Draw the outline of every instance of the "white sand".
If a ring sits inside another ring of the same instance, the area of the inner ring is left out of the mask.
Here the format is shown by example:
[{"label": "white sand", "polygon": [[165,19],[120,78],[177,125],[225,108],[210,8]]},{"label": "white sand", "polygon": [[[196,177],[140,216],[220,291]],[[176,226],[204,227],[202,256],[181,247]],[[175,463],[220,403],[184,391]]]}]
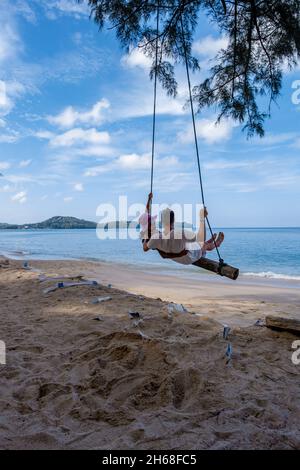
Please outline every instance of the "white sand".
[{"label": "white sand", "polygon": [[[84,286],[64,289],[45,295],[42,290],[54,282],[39,283],[37,272],[22,270],[19,262],[11,262],[9,267],[0,267],[0,339],[7,343],[7,365],[0,365],[0,448],[5,449],[69,449],[73,448],[106,449],[300,449],[299,421],[300,415],[299,384],[300,366],[293,365],[291,361],[293,335],[253,326],[254,321],[267,313],[299,315],[299,291],[293,290],[236,285],[225,282],[202,283],[130,270],[122,266],[83,262],[31,262],[32,266],[50,275],[71,275],[82,274],[136,293],[181,302],[203,316],[197,316],[189,313],[168,315],[167,305],[161,300],[139,297],[114,288]],[[230,339],[233,349],[232,361],[226,366],[224,355],[227,343],[222,339],[222,327],[218,320],[229,321],[232,328]],[[135,326],[128,316],[128,310],[139,311],[144,321]],[[90,302],[96,296],[111,296],[112,300],[97,305]]]}]

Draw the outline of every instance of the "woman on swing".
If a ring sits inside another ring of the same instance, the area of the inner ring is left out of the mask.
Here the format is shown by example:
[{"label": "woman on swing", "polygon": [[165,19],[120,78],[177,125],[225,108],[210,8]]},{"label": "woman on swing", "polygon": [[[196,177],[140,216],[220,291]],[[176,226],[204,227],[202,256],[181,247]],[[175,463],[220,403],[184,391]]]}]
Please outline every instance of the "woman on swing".
[{"label": "woman on swing", "polygon": [[[224,233],[220,232],[217,237],[215,233],[212,239],[206,241],[206,229],[205,220],[208,214],[206,207],[200,210],[200,225],[198,233],[186,232],[183,230],[175,231],[174,227],[175,221],[174,212],[169,209],[162,210],[161,217],[163,232],[158,231],[155,225],[156,217],[150,217],[150,206],[153,196],[151,192],[148,197],[145,214],[140,217],[141,233],[143,240],[143,250],[146,252],[152,249],[157,250],[163,258],[171,259],[178,263],[186,265],[193,264],[205,255],[207,251],[213,251],[216,247],[220,247],[224,240]],[[148,236],[148,224],[152,225],[150,232],[151,237]]]}]

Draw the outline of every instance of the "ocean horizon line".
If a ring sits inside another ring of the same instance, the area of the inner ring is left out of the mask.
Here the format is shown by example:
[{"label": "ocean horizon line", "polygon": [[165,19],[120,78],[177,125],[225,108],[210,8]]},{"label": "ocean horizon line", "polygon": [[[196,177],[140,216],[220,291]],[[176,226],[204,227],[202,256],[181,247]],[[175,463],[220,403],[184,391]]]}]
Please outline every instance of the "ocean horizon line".
[{"label": "ocean horizon line", "polygon": [[[231,226],[213,225],[213,229],[223,229],[228,230],[237,229],[250,230],[271,229],[300,229],[300,226]],[[52,228],[48,227],[42,228],[31,228],[33,227],[27,228],[24,227],[20,228],[6,228],[0,227],[0,231],[7,231],[11,230],[16,231],[28,231],[33,230],[31,231],[46,230],[95,230],[95,227],[79,228]],[[132,228],[120,227],[122,228],[116,227],[109,227],[104,230],[132,230]],[[20,225],[24,226],[32,224],[31,222],[23,224],[15,223],[9,223],[9,225]],[[109,224],[115,223],[115,221],[106,223]],[[189,228],[195,228],[197,225],[192,225],[194,226]],[[178,222],[179,225],[183,222]]]}]

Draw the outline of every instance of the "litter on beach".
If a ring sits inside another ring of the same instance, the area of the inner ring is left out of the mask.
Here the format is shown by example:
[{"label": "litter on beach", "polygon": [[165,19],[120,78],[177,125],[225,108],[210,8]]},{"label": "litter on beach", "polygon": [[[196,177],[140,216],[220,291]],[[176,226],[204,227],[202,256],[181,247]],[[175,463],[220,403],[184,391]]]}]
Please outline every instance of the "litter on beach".
[{"label": "litter on beach", "polygon": [[128,311],[129,316],[133,319],[136,319],[141,317],[139,312],[135,311]]},{"label": "litter on beach", "polygon": [[226,364],[227,364],[231,361],[232,355],[232,347],[231,343],[228,343],[227,348],[225,354],[225,355],[227,359]]},{"label": "litter on beach", "polygon": [[103,318],[100,316],[96,317],[92,320],[99,321],[103,321]]},{"label": "litter on beach", "polygon": [[227,340],[228,338],[229,332],[230,334],[231,328],[227,325],[222,325],[224,326],[223,331],[223,339]]},{"label": "litter on beach", "polygon": [[97,281],[83,281],[81,282],[70,282],[72,283],[59,282],[54,286],[48,288],[43,290],[44,294],[48,294],[48,293],[56,291],[58,289],[74,287],[81,286],[97,286],[99,285]]},{"label": "litter on beach", "polygon": [[108,301],[112,300],[112,297],[108,296],[104,297],[98,297],[92,300],[91,303],[94,304],[102,303]]},{"label": "litter on beach", "polygon": [[169,313],[187,313],[188,311],[182,304],[178,304],[170,303],[169,305],[168,303],[167,309]]},{"label": "litter on beach", "polygon": [[255,323],[254,325],[258,327],[262,327],[266,326],[265,322],[263,320],[259,319],[255,322]]}]

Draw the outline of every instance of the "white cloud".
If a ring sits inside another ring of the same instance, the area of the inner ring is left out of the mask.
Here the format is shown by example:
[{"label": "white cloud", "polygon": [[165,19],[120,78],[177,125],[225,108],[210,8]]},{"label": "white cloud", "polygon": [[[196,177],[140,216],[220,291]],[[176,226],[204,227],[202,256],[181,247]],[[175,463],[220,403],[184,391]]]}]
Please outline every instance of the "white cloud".
[{"label": "white cloud", "polygon": [[84,191],[84,188],[82,183],[76,183],[74,186],[74,190],[80,192]]},{"label": "white cloud", "polygon": [[151,155],[147,154],[141,155],[134,154],[129,154],[121,155],[118,159],[115,166],[125,169],[146,169],[150,167],[151,161]]},{"label": "white cloud", "polygon": [[[177,192],[186,189],[190,189],[196,187],[197,179],[195,182],[195,174],[191,173],[179,171],[173,172],[164,172],[160,174],[156,175],[155,184],[156,187],[159,192],[168,194],[173,192]],[[144,188],[146,191],[149,186],[149,177],[141,179],[135,180],[134,185],[137,188]]]},{"label": "white cloud", "polygon": [[275,145],[284,144],[292,141],[299,137],[299,133],[293,132],[287,132],[285,133],[281,133],[275,134],[269,133],[263,138],[258,138],[254,139],[254,143],[262,145],[266,145],[270,146]]},{"label": "white cloud", "polygon": [[149,71],[150,68],[152,63],[150,58],[149,58],[143,53],[141,48],[135,47],[136,48],[131,48],[131,49],[128,54],[124,55],[121,59],[121,65],[124,67],[133,68],[138,67],[143,69],[144,70]]},{"label": "white cloud", "polygon": [[226,186],[231,189],[230,190],[230,191],[234,191],[238,193],[252,193],[257,191],[262,188],[258,187],[257,185],[245,182],[241,182],[243,183],[230,183]]},{"label": "white cloud", "polygon": [[22,191],[18,193],[17,193],[13,196],[11,198],[12,201],[17,202],[21,204],[25,203],[27,200],[27,193],[26,191]]},{"label": "white cloud", "polygon": [[[196,122],[196,126],[197,132],[198,137],[204,140],[207,144],[211,145],[220,142],[228,141],[231,137],[233,129],[238,125],[230,120],[222,120],[218,125],[214,119],[201,119]],[[188,126],[190,127],[186,130],[178,133],[178,138],[181,143],[190,143],[194,141],[194,136],[192,126]]]},{"label": "white cloud", "polygon": [[21,43],[19,37],[11,20],[5,11],[4,12],[5,6],[5,1],[0,9],[1,18],[0,23],[1,28],[0,29],[0,63],[10,60],[15,57],[17,52],[21,47]]},{"label": "white cloud", "polygon": [[38,138],[41,139],[49,140],[55,137],[55,134],[52,132],[45,130],[46,131],[42,130],[35,132],[33,135]]},{"label": "white cloud", "polygon": [[[125,154],[120,156],[110,163],[95,166],[89,168],[85,171],[84,176],[91,177],[95,176],[112,171],[127,171],[129,174],[132,170],[136,171],[149,170],[151,166],[151,154],[140,154],[133,153],[131,154]],[[155,165],[161,170],[172,168],[174,170],[179,164],[178,158],[174,156],[169,157],[159,158],[155,158]]]},{"label": "white cloud", "polygon": [[73,42],[77,45],[80,45],[82,42],[82,34],[81,32],[77,32],[73,34],[72,38]]},{"label": "white cloud", "polygon": [[[122,155],[117,159],[115,163],[115,167],[126,170],[127,169],[140,170],[149,169],[151,165],[151,154],[145,154],[139,155],[134,153],[132,154],[128,154]],[[173,168],[178,165],[178,161],[177,157],[171,156],[173,157],[166,157],[158,159],[155,159],[155,164],[157,163],[160,169],[165,168]]]},{"label": "white cloud", "polygon": [[198,56],[202,74],[204,79],[207,73],[215,63],[215,59],[218,53],[222,49],[227,48],[228,44],[228,39],[224,36],[216,38],[209,35],[197,41],[195,41],[192,47],[193,53]]},{"label": "white cloud", "polygon": [[72,202],[73,198],[74,197],[69,196],[68,197],[64,197],[64,199],[63,199],[65,203],[69,203]]},{"label": "white cloud", "polygon": [[12,102],[7,93],[7,88],[6,83],[2,80],[0,80],[0,115],[3,116],[4,116],[9,113],[13,105]]},{"label": "white cloud", "polygon": [[254,162],[244,161],[229,161],[221,160],[213,161],[212,159],[212,161],[204,163],[204,168],[208,170],[218,170],[235,169],[239,169],[251,167],[259,165],[262,162],[252,161]]},{"label": "white cloud", "polygon": [[77,156],[96,157],[106,157],[111,156],[114,152],[113,148],[109,146],[105,145],[100,146],[98,145],[91,145],[93,146],[88,146],[83,148],[73,149],[72,152],[73,156]]},{"label": "white cloud", "polygon": [[296,140],[293,145],[294,148],[299,149],[300,149],[300,138],[296,139]]},{"label": "white cloud", "polygon": [[34,178],[33,176],[28,174],[26,175],[16,175],[10,174],[5,177],[5,178],[7,181],[13,184],[30,183],[36,183],[38,179],[39,178]]},{"label": "white cloud", "polygon": [[[81,1],[80,3],[76,0],[42,0],[42,4],[46,10],[49,19],[56,19],[56,14],[65,14],[72,15],[79,19],[80,17],[88,15],[90,13],[86,3]],[[41,3],[41,0],[38,0],[38,3]]]},{"label": "white cloud", "polygon": [[111,169],[104,165],[100,165],[92,167],[91,167],[85,170],[84,175],[86,177],[95,177],[106,172],[110,170]]},{"label": "white cloud", "polygon": [[[115,121],[123,119],[144,117],[145,116],[151,116],[153,112],[153,84],[147,79],[142,85],[135,83],[129,93],[126,89],[126,93],[115,92],[115,105],[112,110],[111,115],[111,119]],[[176,98],[169,97],[164,90],[163,91],[159,85],[158,89],[157,100],[157,115],[167,115],[180,116],[186,114],[188,111],[183,108],[186,100],[185,90],[178,89],[178,94]]]},{"label": "white cloud", "polygon": [[228,45],[228,39],[224,36],[217,38],[215,38],[210,35],[195,42],[194,41],[193,48],[193,52],[201,56],[203,56],[207,58],[214,58],[218,52],[222,49],[225,49]]},{"label": "white cloud", "polygon": [[25,42],[18,32],[18,15],[33,23],[36,19],[34,10],[31,6],[31,2],[44,7],[47,12],[52,11],[61,14],[72,14],[79,15],[88,14],[89,10],[86,2],[79,3],[75,0],[33,0],[29,1],[23,0],[0,0],[0,64],[2,72],[2,81],[5,80],[6,90],[4,90],[3,82],[0,86],[0,118],[10,112],[18,98],[26,93],[35,94],[40,92],[40,87],[48,81],[56,81],[71,83],[78,83],[83,77],[92,76],[102,67],[106,60],[104,58],[105,52],[95,45],[84,41],[76,45],[73,50],[65,51],[45,57],[37,62],[26,62],[22,54]]},{"label": "white cloud", "polygon": [[16,142],[19,138],[19,134],[16,132],[11,131],[11,133],[9,134],[0,134],[0,143],[12,143]]},{"label": "white cloud", "polygon": [[103,111],[110,107],[110,103],[105,99],[103,99],[94,104],[91,109],[86,111],[81,112],[75,109],[71,106],[69,106],[56,116],[48,116],[48,121],[52,124],[57,125],[63,128],[68,128],[72,127],[76,124],[81,123],[83,124],[98,125],[102,123],[104,119],[103,115]]},{"label": "white cloud", "polygon": [[285,173],[287,174],[282,173],[282,174],[278,176],[278,175],[269,176],[267,177],[265,182],[265,186],[270,187],[285,187],[289,188],[293,186],[294,184],[299,187],[299,184],[300,178],[298,174],[293,174]]},{"label": "white cloud", "polygon": [[7,184],[1,187],[0,188],[0,192],[4,192],[4,193],[8,192],[12,192],[14,190],[13,186],[11,186]]},{"label": "white cloud", "polygon": [[36,15],[34,9],[30,7],[30,6],[26,0],[17,0],[16,4],[15,5],[15,10],[17,14],[21,15],[30,23],[35,24],[37,21]]},{"label": "white cloud", "polygon": [[9,169],[11,165],[10,164],[9,162],[1,162],[0,160],[0,169],[1,171]]},{"label": "white cloud", "polygon": [[32,160],[30,159],[26,160],[24,160],[20,161],[19,166],[20,168],[24,168],[29,166],[31,164]]},{"label": "white cloud", "polygon": [[110,137],[108,132],[100,132],[93,128],[87,130],[80,128],[74,128],[62,134],[57,135],[50,139],[50,145],[54,147],[70,147],[74,145],[91,144],[95,145],[100,144],[108,144],[110,141]]}]

